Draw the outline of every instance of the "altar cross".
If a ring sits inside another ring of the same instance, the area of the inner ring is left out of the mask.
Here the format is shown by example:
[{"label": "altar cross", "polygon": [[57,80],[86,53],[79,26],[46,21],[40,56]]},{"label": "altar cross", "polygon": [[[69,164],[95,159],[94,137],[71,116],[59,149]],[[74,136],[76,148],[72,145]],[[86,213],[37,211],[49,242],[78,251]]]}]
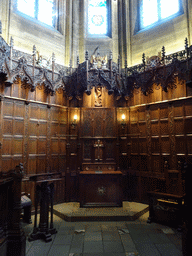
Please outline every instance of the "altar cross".
[{"label": "altar cross", "polygon": [[101,142],[98,138],[97,143],[94,144],[95,150],[95,161],[102,161],[103,150],[102,149],[104,146],[102,142]]}]

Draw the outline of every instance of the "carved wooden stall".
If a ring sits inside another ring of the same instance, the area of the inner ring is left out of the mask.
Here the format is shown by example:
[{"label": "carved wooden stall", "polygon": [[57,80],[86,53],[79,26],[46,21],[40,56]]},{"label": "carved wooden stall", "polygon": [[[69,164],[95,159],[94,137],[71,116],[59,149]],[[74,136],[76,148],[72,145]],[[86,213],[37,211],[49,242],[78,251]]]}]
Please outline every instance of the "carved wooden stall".
[{"label": "carved wooden stall", "polygon": [[16,166],[14,170],[10,170],[9,172],[0,172],[0,255],[5,255],[10,256],[14,255],[19,256],[24,256],[26,247],[26,238],[24,232],[21,228],[20,218],[21,212],[21,182],[23,174],[23,165],[21,164]]},{"label": "carved wooden stall", "polygon": [[154,56],[146,60],[143,54],[141,64],[133,67],[121,66],[120,61],[114,63],[110,52],[108,60],[98,55],[96,62],[85,53],[85,61],[81,64],[77,58],[77,68],[67,67],[56,64],[54,53],[51,65],[44,66],[36,58],[36,49],[34,45],[32,55],[15,50],[12,41],[9,46],[1,36],[0,38],[0,82],[1,86],[0,119],[1,132],[0,137],[1,146],[0,153],[0,166],[6,171],[23,161],[26,176],[23,180],[22,190],[30,194],[34,203],[34,187],[29,181],[30,175],[45,173],[61,172],[64,181],[57,181],[55,185],[55,202],[72,201],[78,201],[80,193],[79,188],[80,174],[87,166],[91,171],[93,163],[97,170],[106,166],[122,173],[123,200],[148,201],[147,192],[159,189],[164,193],[166,188],[166,176],[163,167],[164,162],[167,161],[171,169],[175,169],[178,161],[184,162],[192,153],[191,145],[192,131],[192,89],[191,75],[192,65],[192,47],[185,41],[185,50],[167,56],[163,46],[161,57]]}]

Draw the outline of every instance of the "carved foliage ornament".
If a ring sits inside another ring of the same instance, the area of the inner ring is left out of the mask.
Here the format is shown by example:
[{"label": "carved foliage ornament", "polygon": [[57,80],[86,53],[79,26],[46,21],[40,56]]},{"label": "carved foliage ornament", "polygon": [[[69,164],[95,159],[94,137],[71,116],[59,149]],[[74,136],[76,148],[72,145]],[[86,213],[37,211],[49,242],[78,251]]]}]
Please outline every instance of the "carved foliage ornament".
[{"label": "carved foliage ornament", "polygon": [[[4,83],[5,86],[10,86],[14,82],[20,79],[23,86],[29,87],[32,92],[39,85],[44,85],[46,93],[53,95],[56,90],[62,89],[67,95],[69,99],[75,97],[81,101],[84,91],[89,95],[91,94],[91,88],[96,85],[106,86],[109,94],[114,93],[117,100],[123,96],[127,101],[133,95],[133,91],[140,88],[144,95],[147,95],[152,92],[152,85],[155,84],[157,89],[161,86],[164,91],[167,92],[169,88],[176,88],[176,78],[187,81],[187,84],[192,84],[192,46],[188,47],[188,43],[185,39],[185,50],[165,56],[165,47],[162,47],[162,51],[161,55],[145,59],[145,53],[142,57],[142,64],[127,68],[127,63],[124,69],[120,69],[120,59],[118,60],[118,64],[113,62],[111,52],[109,59],[105,56],[93,55],[90,62],[86,51],[86,61],[77,65],[77,68],[67,67],[55,64],[55,58],[52,57],[52,70],[36,63],[36,54],[35,49],[32,55],[13,50],[13,43],[9,46],[0,35],[0,78]],[[41,59],[39,55],[39,62]],[[102,103],[96,102],[100,105]]]}]

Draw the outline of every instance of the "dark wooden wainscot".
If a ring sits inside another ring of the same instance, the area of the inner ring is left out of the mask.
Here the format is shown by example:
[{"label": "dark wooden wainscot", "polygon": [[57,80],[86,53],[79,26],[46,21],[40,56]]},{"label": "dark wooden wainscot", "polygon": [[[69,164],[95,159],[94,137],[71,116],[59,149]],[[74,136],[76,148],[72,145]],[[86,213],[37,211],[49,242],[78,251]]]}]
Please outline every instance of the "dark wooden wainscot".
[{"label": "dark wooden wainscot", "polygon": [[88,167],[88,170],[84,170],[80,172],[80,207],[122,207],[122,195],[121,184],[122,172],[118,171],[115,171],[113,166],[107,165],[98,165],[93,165]]},{"label": "dark wooden wainscot", "polygon": [[155,192],[148,192],[149,200],[149,214],[148,223],[155,222],[157,222],[165,224],[170,226],[177,227],[180,232],[183,222],[183,213],[182,215],[184,204],[184,200],[185,196],[174,195],[165,193]]},{"label": "dark wooden wainscot", "polygon": [[0,255],[5,256],[24,256],[25,254],[26,242],[26,238],[24,232],[21,228],[20,218],[21,210],[21,182],[23,174],[23,167],[20,163],[15,169],[5,173],[0,172]]}]

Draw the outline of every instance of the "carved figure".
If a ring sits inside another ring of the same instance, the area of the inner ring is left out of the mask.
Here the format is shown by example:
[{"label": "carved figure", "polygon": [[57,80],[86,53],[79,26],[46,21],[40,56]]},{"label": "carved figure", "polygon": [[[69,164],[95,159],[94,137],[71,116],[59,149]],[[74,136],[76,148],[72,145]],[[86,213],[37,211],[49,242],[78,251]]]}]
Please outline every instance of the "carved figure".
[{"label": "carved figure", "polygon": [[102,105],[102,87],[101,86],[97,86],[96,88],[95,86],[95,107],[101,107]]}]

